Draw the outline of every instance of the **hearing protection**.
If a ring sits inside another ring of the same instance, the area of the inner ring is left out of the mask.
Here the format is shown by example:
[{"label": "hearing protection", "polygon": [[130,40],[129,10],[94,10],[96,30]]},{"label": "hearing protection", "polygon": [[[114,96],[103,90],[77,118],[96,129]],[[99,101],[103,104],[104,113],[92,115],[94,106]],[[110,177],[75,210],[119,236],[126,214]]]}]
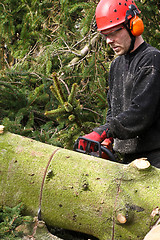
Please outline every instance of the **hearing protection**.
[{"label": "hearing protection", "polygon": [[136,36],[140,35],[143,31],[144,27],[143,22],[138,16],[139,16],[141,12],[138,8],[133,0],[100,0],[97,6],[95,15],[96,17],[97,30],[101,32],[101,31],[106,30],[119,25],[122,24],[126,25],[127,30],[129,30],[132,35],[132,36]]},{"label": "hearing protection", "polygon": [[140,18],[136,15],[135,17],[134,15],[134,17],[130,19],[129,26],[131,32],[133,36],[138,36],[142,34],[144,30],[144,25],[142,19]]},{"label": "hearing protection", "polygon": [[[126,12],[125,21],[129,23],[129,29],[131,32],[133,36],[138,36],[142,34],[144,30],[144,25],[142,19],[138,17],[139,13],[138,9],[135,5],[131,4],[130,6],[129,4],[129,8]],[[131,17],[131,18],[128,17],[132,16]]]}]

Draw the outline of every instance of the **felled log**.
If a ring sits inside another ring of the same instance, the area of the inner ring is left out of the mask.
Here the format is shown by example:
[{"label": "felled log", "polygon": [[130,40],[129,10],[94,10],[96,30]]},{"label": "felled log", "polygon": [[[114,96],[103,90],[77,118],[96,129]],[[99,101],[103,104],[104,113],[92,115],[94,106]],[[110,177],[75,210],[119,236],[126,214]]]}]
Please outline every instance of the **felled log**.
[{"label": "felled log", "polygon": [[160,186],[159,182],[160,176],[160,169],[150,166],[149,162],[145,159],[140,159],[133,161],[130,165],[125,165],[67,150],[35,141],[31,139],[14,134],[8,133],[0,134],[0,179],[1,183],[0,188],[0,205],[7,205],[11,207],[21,202],[25,205],[26,213],[34,216],[38,216],[49,225],[80,232],[92,235],[101,240],[130,240],[142,240],[154,224],[158,216],[151,216],[151,211],[160,205]]}]

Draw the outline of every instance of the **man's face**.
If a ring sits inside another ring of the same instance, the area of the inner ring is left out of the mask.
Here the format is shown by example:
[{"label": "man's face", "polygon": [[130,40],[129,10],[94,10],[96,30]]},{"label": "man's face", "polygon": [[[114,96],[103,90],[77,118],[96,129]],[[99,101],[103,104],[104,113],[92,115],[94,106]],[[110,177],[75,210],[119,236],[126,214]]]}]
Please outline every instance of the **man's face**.
[{"label": "man's face", "polygon": [[122,25],[124,24],[121,24],[117,26],[109,29],[108,30],[104,30],[100,33],[103,34],[105,37],[107,42],[117,55],[122,55],[127,53],[129,49],[131,43],[131,39],[128,32],[124,26]]}]

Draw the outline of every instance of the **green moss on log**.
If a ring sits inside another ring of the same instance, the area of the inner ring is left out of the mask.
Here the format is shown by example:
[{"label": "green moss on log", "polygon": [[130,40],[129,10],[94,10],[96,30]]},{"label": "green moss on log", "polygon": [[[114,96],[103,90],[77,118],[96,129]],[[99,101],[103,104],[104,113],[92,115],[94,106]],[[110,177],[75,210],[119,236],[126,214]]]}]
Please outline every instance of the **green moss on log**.
[{"label": "green moss on log", "polygon": [[[153,224],[153,221],[150,215],[153,209],[159,205],[160,193],[159,179],[160,175],[160,170],[151,166],[143,169],[139,169],[133,164],[125,165],[82,154],[64,149],[59,149],[53,156],[47,170],[42,193],[42,199],[41,206],[42,218],[47,224],[71,230],[78,231],[92,235],[102,240],[110,239],[119,240],[123,239],[142,240]],[[58,148],[53,146],[38,142],[24,137],[9,133],[0,135],[0,152],[1,174],[0,204],[13,206],[20,202],[25,204],[27,212],[36,215],[38,211],[40,200],[40,190],[46,167],[52,154]]]}]

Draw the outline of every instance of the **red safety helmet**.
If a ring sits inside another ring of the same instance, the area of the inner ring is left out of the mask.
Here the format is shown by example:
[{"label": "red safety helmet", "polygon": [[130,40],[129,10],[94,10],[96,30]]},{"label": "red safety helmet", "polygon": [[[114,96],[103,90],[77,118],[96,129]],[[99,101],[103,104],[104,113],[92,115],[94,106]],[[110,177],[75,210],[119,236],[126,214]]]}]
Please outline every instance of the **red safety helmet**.
[{"label": "red safety helmet", "polygon": [[[133,0],[100,0],[99,4],[97,5],[96,12],[96,20],[98,31],[106,30],[110,28],[114,27],[120,24],[125,22],[130,19],[133,18],[133,13],[131,16],[129,6],[135,6],[136,12],[134,15],[135,16],[136,14],[140,14],[140,11]],[[127,18],[126,20],[126,15],[128,12]]]}]

